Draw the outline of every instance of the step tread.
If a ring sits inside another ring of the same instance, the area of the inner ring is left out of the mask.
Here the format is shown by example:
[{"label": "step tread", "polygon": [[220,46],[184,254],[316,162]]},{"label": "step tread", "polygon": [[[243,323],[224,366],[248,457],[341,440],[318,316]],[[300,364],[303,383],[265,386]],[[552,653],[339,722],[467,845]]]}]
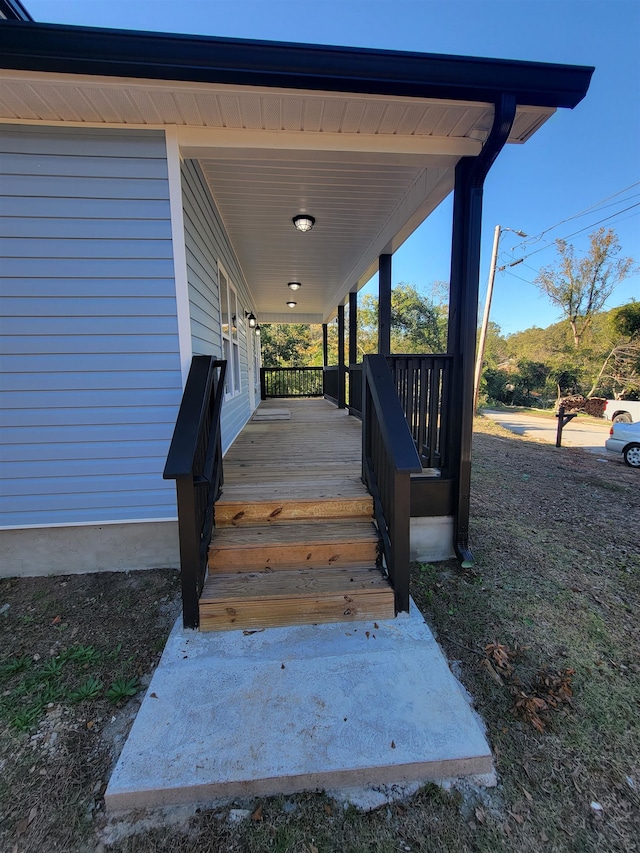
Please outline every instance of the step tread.
[{"label": "step tread", "polygon": [[244,498],[232,499],[223,496],[216,502],[215,509],[216,527],[281,523],[296,519],[334,519],[357,518],[361,520],[371,519],[373,513],[373,498],[366,494],[355,496],[334,496],[323,498],[309,496],[305,498],[275,495],[271,492],[263,497],[254,490],[251,494]]},{"label": "step tread", "polygon": [[375,566],[356,567],[329,569],[300,569],[294,572],[252,572],[229,574],[217,574],[207,579],[200,600],[201,606],[209,601],[218,603],[267,599],[271,601],[330,595],[348,596],[352,594],[374,594],[387,591],[393,593],[387,580]]},{"label": "step tread", "polygon": [[323,521],[291,520],[278,525],[259,525],[243,528],[241,532],[234,528],[216,528],[213,533],[211,547],[219,550],[226,549],[252,548],[256,546],[264,546],[288,544],[299,544],[303,546],[319,544],[339,543],[343,544],[378,541],[378,532],[372,521]]},{"label": "step tread", "polygon": [[222,631],[244,629],[261,630],[267,628],[333,622],[347,623],[364,620],[391,619],[395,616],[393,590],[379,570],[367,565],[345,569],[324,569],[209,576],[200,601],[200,631]]}]

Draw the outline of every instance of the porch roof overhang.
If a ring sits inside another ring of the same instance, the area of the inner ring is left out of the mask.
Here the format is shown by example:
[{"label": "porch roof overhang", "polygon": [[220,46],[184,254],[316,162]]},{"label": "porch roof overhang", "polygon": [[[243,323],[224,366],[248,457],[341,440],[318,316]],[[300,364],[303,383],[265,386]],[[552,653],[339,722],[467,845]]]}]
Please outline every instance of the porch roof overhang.
[{"label": "porch roof overhang", "polygon": [[[452,190],[455,167],[461,157],[478,155],[491,129],[495,105],[502,93],[512,93],[518,106],[509,142],[524,143],[559,107],[575,107],[586,94],[593,69],[576,66],[363,49],[99,29],[5,20],[0,27],[1,84],[0,120],[141,128],[173,126],[181,156],[199,160],[253,296],[260,322],[326,322],[351,291],[359,289],[377,269],[379,254],[394,252]],[[307,234],[296,232],[290,219],[300,211],[316,216],[317,226]],[[285,307],[292,280],[303,282],[293,311]]]}]

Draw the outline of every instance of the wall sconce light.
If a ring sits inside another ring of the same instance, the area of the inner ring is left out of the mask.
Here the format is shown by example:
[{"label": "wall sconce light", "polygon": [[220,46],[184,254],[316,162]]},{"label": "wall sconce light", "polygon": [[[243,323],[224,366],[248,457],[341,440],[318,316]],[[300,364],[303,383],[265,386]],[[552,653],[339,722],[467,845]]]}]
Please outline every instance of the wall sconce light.
[{"label": "wall sconce light", "polygon": [[245,317],[248,321],[248,324],[251,329],[255,328],[257,324],[257,320],[255,316],[252,312],[246,312],[245,310]]},{"label": "wall sconce light", "polygon": [[299,290],[302,286],[300,282],[292,281],[293,282],[289,282],[287,286],[293,291],[295,291]]},{"label": "wall sconce light", "polygon": [[301,214],[294,216],[292,221],[294,225],[299,231],[304,232],[310,231],[314,225],[316,220],[313,216],[306,214]]},{"label": "wall sconce light", "polygon": [[289,300],[291,301],[287,301],[286,305],[290,308],[295,308],[297,304],[295,301]]},{"label": "wall sconce light", "polygon": [[256,324],[255,328],[255,332],[256,336],[260,336],[260,328],[259,324]]}]

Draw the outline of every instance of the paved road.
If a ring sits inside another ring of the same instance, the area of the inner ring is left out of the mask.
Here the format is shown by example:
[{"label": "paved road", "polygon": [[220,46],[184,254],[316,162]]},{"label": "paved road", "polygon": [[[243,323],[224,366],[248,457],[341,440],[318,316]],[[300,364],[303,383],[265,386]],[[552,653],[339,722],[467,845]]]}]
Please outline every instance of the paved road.
[{"label": "paved road", "polygon": [[[550,443],[555,446],[557,426],[557,420],[510,412],[502,410],[498,411],[484,409],[483,413],[504,427],[520,435]],[[614,459],[614,455],[608,454],[604,447],[604,442],[608,437],[611,424],[604,421],[602,425],[591,423],[579,415],[564,427],[562,437],[562,446],[576,446],[603,457]]]}]

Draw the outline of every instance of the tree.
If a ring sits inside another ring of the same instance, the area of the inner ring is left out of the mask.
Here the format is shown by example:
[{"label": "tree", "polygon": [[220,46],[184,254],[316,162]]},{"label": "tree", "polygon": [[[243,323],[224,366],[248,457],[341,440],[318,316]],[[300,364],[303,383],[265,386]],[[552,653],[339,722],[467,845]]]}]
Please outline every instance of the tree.
[{"label": "tree", "polygon": [[621,248],[614,230],[601,228],[590,235],[590,250],[584,258],[576,258],[574,248],[564,240],[557,240],[556,244],[560,257],[558,264],[541,269],[534,283],[538,285],[569,322],[573,335],[574,348],[579,350],[584,334],[593,322],[594,315],[601,310],[616,286],[633,272],[633,259],[618,257]]},{"label": "tree", "polygon": [[311,326],[304,324],[262,324],[260,342],[263,364],[267,367],[303,366],[307,364],[307,354],[312,344]]},{"label": "tree", "polygon": [[633,301],[609,313],[609,325],[615,337],[613,346],[604,361],[588,395],[592,396],[597,389],[601,388],[607,393],[606,381],[611,382],[613,396],[618,398],[630,395],[636,396],[640,391],[640,303]]},{"label": "tree", "polygon": [[[425,353],[446,351],[447,311],[445,306],[419,292],[414,284],[401,282],[392,289],[391,300],[391,352],[402,353]],[[378,332],[378,299],[374,296],[368,294],[363,297],[358,313],[358,349],[360,355],[377,352]],[[438,291],[438,282],[432,288],[435,295]]]}]

